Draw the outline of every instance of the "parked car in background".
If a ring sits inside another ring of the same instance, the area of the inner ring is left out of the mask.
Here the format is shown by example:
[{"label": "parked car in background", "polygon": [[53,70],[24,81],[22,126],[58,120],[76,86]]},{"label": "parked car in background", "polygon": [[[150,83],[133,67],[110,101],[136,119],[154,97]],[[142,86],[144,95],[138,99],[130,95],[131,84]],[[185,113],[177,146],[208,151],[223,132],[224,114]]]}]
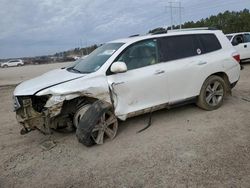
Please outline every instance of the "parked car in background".
[{"label": "parked car in background", "polygon": [[18,60],[10,60],[6,62],[2,63],[1,62],[1,67],[4,68],[18,66],[23,66],[24,64],[24,62],[20,59],[16,59]]},{"label": "parked car in background", "polygon": [[73,58],[76,60],[80,59],[82,57],[78,56],[74,56]]},{"label": "parked car in background", "polygon": [[75,127],[78,140],[85,145],[102,144],[107,140],[113,139],[116,135],[118,127],[118,120],[125,120],[131,117],[165,108],[191,103],[195,103],[204,110],[215,110],[221,106],[225,97],[238,82],[240,75],[239,55],[222,32],[218,30],[193,30],[189,31],[179,31],[163,34],[140,36],[117,40],[105,44],[98,48],[85,58],[66,68],[54,70],[33,79],[24,82],[17,86],[14,92],[14,104],[17,120],[23,128],[21,133],[25,134],[32,130],[37,129],[46,134],[50,134],[52,130],[70,127]]},{"label": "parked car in background", "polygon": [[225,35],[227,36],[227,37],[238,52],[239,52],[241,61],[243,61],[250,60],[250,32],[243,32],[241,33],[233,33]]}]

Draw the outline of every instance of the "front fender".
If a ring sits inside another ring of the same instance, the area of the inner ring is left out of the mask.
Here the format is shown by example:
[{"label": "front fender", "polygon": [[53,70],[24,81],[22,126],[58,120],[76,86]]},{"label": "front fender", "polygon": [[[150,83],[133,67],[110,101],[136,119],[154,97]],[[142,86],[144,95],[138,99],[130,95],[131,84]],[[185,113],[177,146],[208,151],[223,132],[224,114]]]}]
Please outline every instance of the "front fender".
[{"label": "front fender", "polygon": [[[93,98],[110,103],[111,105],[111,100],[110,93],[107,81],[105,76],[99,76],[97,77],[93,77],[85,78],[74,80],[64,83],[45,89],[41,91],[36,94],[38,96],[48,95],[52,95],[52,97],[53,101],[57,95],[60,98],[58,102],[62,102],[65,100],[70,100],[80,96],[84,97],[89,97]],[[54,104],[49,99],[46,105],[47,105],[47,107],[51,106]]]}]

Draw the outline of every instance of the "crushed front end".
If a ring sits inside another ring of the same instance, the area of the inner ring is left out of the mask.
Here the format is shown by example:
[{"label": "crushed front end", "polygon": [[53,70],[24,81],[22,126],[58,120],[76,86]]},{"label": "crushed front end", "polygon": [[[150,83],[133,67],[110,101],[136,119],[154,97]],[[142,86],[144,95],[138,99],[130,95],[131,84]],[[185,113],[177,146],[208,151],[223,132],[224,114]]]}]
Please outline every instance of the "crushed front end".
[{"label": "crushed front end", "polygon": [[59,101],[53,105],[49,107],[45,107],[49,100],[53,97],[49,96],[15,96],[13,100],[14,100],[14,110],[16,113],[16,117],[19,124],[23,126],[22,131],[21,129],[21,134],[24,134],[36,129],[40,130],[42,133],[47,134],[51,134],[51,129],[56,129],[62,125],[64,126],[69,124],[67,123],[72,121],[71,120],[67,118],[62,118],[60,115],[61,109],[63,105],[63,101]]}]

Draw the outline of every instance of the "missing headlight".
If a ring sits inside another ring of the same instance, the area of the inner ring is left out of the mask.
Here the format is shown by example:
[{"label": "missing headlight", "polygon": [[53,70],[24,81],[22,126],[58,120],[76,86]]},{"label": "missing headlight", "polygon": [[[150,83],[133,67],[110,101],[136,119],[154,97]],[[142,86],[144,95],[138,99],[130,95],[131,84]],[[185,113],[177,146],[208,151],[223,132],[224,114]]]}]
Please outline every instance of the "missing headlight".
[{"label": "missing headlight", "polygon": [[19,102],[17,97],[13,96],[13,110],[14,112],[18,110],[20,107],[21,109],[21,106]]},{"label": "missing headlight", "polygon": [[32,102],[32,106],[34,109],[36,111],[40,113],[43,111],[45,105],[49,98],[49,96],[32,96],[31,98]]}]

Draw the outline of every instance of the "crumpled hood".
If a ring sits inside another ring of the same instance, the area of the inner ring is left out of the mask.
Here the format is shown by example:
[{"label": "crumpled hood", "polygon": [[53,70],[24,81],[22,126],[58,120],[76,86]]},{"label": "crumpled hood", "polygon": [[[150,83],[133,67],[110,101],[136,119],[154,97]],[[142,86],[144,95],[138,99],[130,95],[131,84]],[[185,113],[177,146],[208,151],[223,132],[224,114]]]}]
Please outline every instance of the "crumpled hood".
[{"label": "crumpled hood", "polygon": [[42,75],[29,80],[23,82],[17,86],[14,92],[14,95],[17,96],[32,95],[41,90],[52,86],[82,77],[86,75],[75,73],[70,72],[65,69],[56,69],[51,71],[50,71]]}]

